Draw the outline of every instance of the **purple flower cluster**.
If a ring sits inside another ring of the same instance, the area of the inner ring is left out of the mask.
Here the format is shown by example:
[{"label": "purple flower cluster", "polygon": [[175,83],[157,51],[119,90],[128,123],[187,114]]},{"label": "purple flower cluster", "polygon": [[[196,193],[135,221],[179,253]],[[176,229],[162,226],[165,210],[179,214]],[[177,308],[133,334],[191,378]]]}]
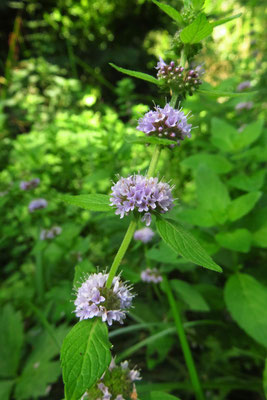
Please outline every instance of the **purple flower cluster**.
[{"label": "purple flower cluster", "polygon": [[146,270],[142,271],[141,276],[142,281],[146,282],[151,283],[151,282],[156,283],[162,282],[162,277],[158,269],[154,268],[153,269],[147,268]]},{"label": "purple flower cluster", "polygon": [[107,322],[109,326],[112,325],[113,321],[117,321],[122,324],[123,320],[126,316],[125,313],[131,306],[134,295],[131,293],[131,289],[124,284],[122,282],[118,276],[114,278],[110,289],[106,288],[105,285],[109,274],[96,273],[89,276],[87,280],[77,289],[77,296],[74,303],[76,307],[75,311],[76,315],[80,320],[89,319],[95,317],[101,317],[103,322]]},{"label": "purple flower cluster", "polygon": [[239,84],[237,88],[237,91],[243,91],[249,88],[251,88],[251,82],[247,80],[248,81],[244,81]]},{"label": "purple flower cluster", "polygon": [[21,181],[20,184],[20,189],[25,191],[28,190],[35,188],[39,185],[40,181],[40,179],[39,178],[35,178],[28,181]]},{"label": "purple flower cluster", "polygon": [[137,399],[137,395],[136,388],[134,382],[142,379],[138,370],[134,369],[130,369],[128,361],[125,361],[116,366],[114,358],[112,360],[109,367],[97,383],[83,395],[82,400],[120,400]]},{"label": "purple flower cluster", "polygon": [[157,64],[156,68],[158,71],[157,75],[158,79],[168,86],[175,88],[175,90],[185,95],[187,91],[191,95],[197,90],[202,83],[200,76],[204,74],[204,69],[200,66],[196,67],[195,69],[185,70],[185,68],[178,65],[173,61],[168,64],[165,63],[161,57],[160,60]]},{"label": "purple flower cluster", "polygon": [[173,198],[171,192],[172,188],[168,183],[159,182],[158,178],[150,178],[140,175],[132,175],[127,178],[120,178],[118,182],[112,186],[112,192],[110,200],[112,206],[117,207],[115,214],[120,215],[120,219],[127,215],[128,215],[130,211],[136,211],[142,214],[142,222],[145,222],[148,227],[151,222],[151,213],[156,212],[165,213],[173,207]]},{"label": "purple flower cluster", "polygon": [[146,227],[139,230],[135,231],[134,235],[134,239],[142,241],[143,243],[147,243],[152,240],[152,239],[155,234],[151,228]]},{"label": "purple flower cluster", "polygon": [[180,145],[180,141],[185,139],[185,137],[191,138],[191,133],[192,124],[188,124],[188,115],[185,115],[183,111],[180,109],[177,110],[173,108],[167,103],[164,108],[155,107],[155,111],[150,111],[145,114],[143,118],[139,119],[137,129],[145,133],[146,135],[151,136],[151,135],[156,136],[160,138],[165,138],[176,142],[177,145]]},{"label": "purple flower cluster", "polygon": [[62,228],[58,226],[55,226],[50,229],[43,229],[40,234],[40,240],[52,239],[61,234],[62,230]]},{"label": "purple flower cluster", "polygon": [[48,203],[47,202],[45,199],[41,198],[40,199],[36,199],[31,201],[28,207],[28,208],[30,212],[34,212],[34,211],[39,209],[46,208]]},{"label": "purple flower cluster", "polygon": [[247,101],[249,102],[241,102],[236,105],[235,108],[236,111],[248,110],[252,109],[254,103],[251,101]]}]

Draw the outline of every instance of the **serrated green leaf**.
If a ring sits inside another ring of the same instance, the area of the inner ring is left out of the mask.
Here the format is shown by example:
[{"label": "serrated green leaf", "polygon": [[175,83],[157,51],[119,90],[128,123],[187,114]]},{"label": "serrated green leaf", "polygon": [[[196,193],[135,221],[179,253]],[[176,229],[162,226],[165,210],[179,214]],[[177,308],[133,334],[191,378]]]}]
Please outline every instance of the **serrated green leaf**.
[{"label": "serrated green leaf", "polygon": [[11,378],[15,376],[18,368],[19,364],[24,337],[23,330],[22,318],[20,312],[16,312],[11,305],[6,305],[3,309],[0,316],[0,344],[1,342],[0,351],[0,374],[1,378]]},{"label": "serrated green leaf", "polygon": [[253,174],[247,174],[241,173],[232,177],[229,181],[230,185],[239,189],[246,191],[255,191],[259,190],[262,186],[263,185],[266,173],[266,169],[263,169],[258,171]]},{"label": "serrated green leaf", "polygon": [[183,23],[183,19],[181,15],[177,10],[172,7],[168,5],[155,0],[152,0],[154,4],[155,4],[164,12],[170,17],[174,20],[179,24],[181,24]]},{"label": "serrated green leaf", "polygon": [[267,347],[267,288],[260,284],[256,279],[249,275],[239,273],[230,277],[226,284],[224,291],[224,294],[226,305],[232,317],[242,329],[256,341],[266,347]]},{"label": "serrated green leaf", "polygon": [[263,194],[260,192],[251,192],[249,193],[241,196],[232,201],[229,206],[229,217],[230,221],[235,221],[241,218],[252,210],[254,206],[261,196]]},{"label": "serrated green leaf", "polygon": [[205,15],[206,14],[201,13],[195,20],[195,21],[183,29],[180,35],[180,38],[183,43],[190,44],[198,43],[199,42],[211,34],[213,29],[211,24],[208,21]]},{"label": "serrated green leaf", "polygon": [[180,297],[189,307],[190,310],[197,311],[205,311],[203,312],[209,311],[209,307],[202,295],[191,285],[184,281],[176,279],[172,279],[174,280],[171,280],[171,285],[173,289]]},{"label": "serrated green leaf", "polygon": [[211,21],[211,25],[213,26],[213,28],[215,27],[226,23],[240,17],[243,14],[241,13],[228,17],[212,22]]},{"label": "serrated green leaf", "polygon": [[131,135],[131,137],[129,136],[125,139],[130,143],[134,143],[145,144],[147,143],[152,144],[156,144],[164,146],[169,146],[172,144],[177,145],[177,141],[172,140],[168,139],[160,138],[152,136],[138,136]]},{"label": "serrated green leaf", "polygon": [[247,253],[250,249],[252,237],[250,232],[246,229],[240,228],[242,229],[237,229],[233,231],[221,232],[215,235],[216,241],[223,247],[232,250],[240,252]]},{"label": "serrated green leaf", "polygon": [[78,195],[74,196],[70,195],[61,195],[60,198],[65,202],[71,205],[77,206],[88,210],[95,211],[111,211],[112,209],[110,203],[110,199],[108,195],[98,194],[81,194],[83,195]]},{"label": "serrated green leaf", "polygon": [[205,268],[210,269],[214,271],[221,272],[222,270],[211,258],[208,254],[202,247],[196,239],[179,224],[175,221],[158,217],[156,221],[157,230],[164,241],[176,252],[187,260],[192,262]]},{"label": "serrated green leaf", "polygon": [[160,391],[152,391],[150,396],[151,400],[181,400],[177,397],[164,392]]},{"label": "serrated green leaf", "polygon": [[205,153],[201,153],[194,155],[186,158],[186,159],[182,161],[181,165],[191,168],[196,169],[202,164],[204,164],[215,172],[219,174],[222,173],[227,173],[231,171],[233,167],[231,163],[224,157],[220,155],[217,155]]},{"label": "serrated green leaf", "polygon": [[121,67],[119,67],[112,63],[109,63],[109,66],[110,65],[118,71],[122,73],[139,79],[144,80],[157,85],[160,85],[160,81],[154,77],[145,73],[140,72],[126,69]]},{"label": "serrated green leaf", "polygon": [[111,344],[108,339],[108,330],[106,324],[102,322],[98,317],[93,320],[84,320],[77,323],[68,334],[63,343],[61,353],[61,359],[63,374],[63,379],[65,386],[67,400],[79,400],[86,390],[96,383],[102,375],[110,363],[111,359],[111,354],[110,350]]},{"label": "serrated green leaf", "polygon": [[197,89],[198,92],[208,96],[215,97],[231,97],[229,98],[235,97],[239,97],[245,95],[254,95],[258,92],[256,91],[240,92],[233,92],[217,90],[199,89]]}]

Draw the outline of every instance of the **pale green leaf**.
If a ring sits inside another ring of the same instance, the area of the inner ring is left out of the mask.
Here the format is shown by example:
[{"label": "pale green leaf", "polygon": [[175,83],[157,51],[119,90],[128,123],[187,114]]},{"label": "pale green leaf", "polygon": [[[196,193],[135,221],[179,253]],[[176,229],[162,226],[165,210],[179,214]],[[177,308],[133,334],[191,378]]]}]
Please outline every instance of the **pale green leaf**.
[{"label": "pale green leaf", "polygon": [[209,211],[216,222],[220,223],[224,223],[228,217],[227,209],[230,203],[230,199],[229,194],[227,188],[220,179],[211,169],[206,166],[202,164],[197,170],[196,179],[196,189],[198,201],[201,207]]},{"label": "pale green leaf", "polygon": [[0,351],[0,376],[3,378],[10,378],[15,377],[18,368],[21,355],[21,352],[24,339],[22,318],[20,312],[16,312],[11,305],[6,305],[2,310],[0,317],[0,344],[1,342]]},{"label": "pale green leaf", "polygon": [[235,19],[240,17],[243,14],[241,13],[238,14],[224,18],[210,23],[214,27],[224,24]]},{"label": "pale green leaf", "polygon": [[240,228],[242,229],[237,229],[233,231],[221,232],[215,235],[216,241],[223,247],[232,250],[240,252],[247,253],[250,249],[252,237],[250,232],[246,229]]},{"label": "pale green leaf", "polygon": [[118,71],[122,73],[139,79],[144,80],[157,85],[161,85],[160,84],[159,80],[152,76],[145,73],[140,72],[126,69],[121,67],[119,67],[112,63],[109,63],[109,65],[110,65]]},{"label": "pale green leaf", "polygon": [[205,0],[192,0],[192,4],[194,8],[194,9],[198,10],[202,10],[200,9],[204,6]]},{"label": "pale green leaf", "polygon": [[171,285],[173,289],[179,296],[189,307],[192,311],[209,311],[209,307],[207,303],[203,297],[198,291],[198,290],[188,283],[184,281],[176,279],[172,279],[174,280],[171,280]]},{"label": "pale green leaf", "polygon": [[98,194],[81,194],[83,195],[78,195],[74,196],[70,195],[64,195],[60,196],[61,200],[71,205],[77,206],[88,210],[95,211],[111,211],[112,209],[110,203],[110,198],[108,195]]},{"label": "pale green leaf", "polygon": [[41,361],[35,363],[31,362],[28,362],[23,370],[22,374],[19,378],[15,390],[15,394],[16,400],[27,400],[33,398],[38,398],[42,397],[46,395],[50,384],[56,382],[61,373],[60,369],[60,365],[59,361]]},{"label": "pale green leaf", "polygon": [[267,288],[260,284],[256,279],[249,275],[239,273],[230,277],[226,284],[224,293],[226,305],[232,317],[242,329],[256,341],[266,347],[267,347]]},{"label": "pale green leaf", "polygon": [[155,4],[164,12],[175,21],[179,24],[181,24],[183,23],[183,19],[181,15],[177,10],[172,7],[168,5],[155,0],[152,0],[154,4]]},{"label": "pale green leaf", "polygon": [[241,218],[245,215],[249,213],[253,208],[263,193],[259,192],[251,192],[249,193],[241,196],[235,199],[230,203],[229,208],[229,217],[230,221],[235,221]]},{"label": "pale green leaf", "polygon": [[260,189],[263,185],[266,173],[266,169],[262,169],[254,173],[255,174],[247,173],[248,174],[241,173],[234,176],[229,180],[230,185],[239,189],[246,191],[256,191]]},{"label": "pale green leaf", "polygon": [[157,229],[159,233],[162,238],[172,249],[183,257],[187,260],[206,268],[214,271],[221,272],[222,270],[211,258],[208,254],[202,247],[196,239],[179,224],[175,221],[170,220],[159,217],[156,221]]},{"label": "pale green leaf", "polygon": [[77,323],[68,334],[63,343],[61,353],[61,359],[63,374],[63,380],[65,385],[67,400],[78,400],[84,393],[88,389],[98,381],[110,363],[111,359],[111,354],[110,349],[111,345],[108,339],[108,332],[106,324],[102,322],[98,317],[93,320],[84,320]]},{"label": "pale green leaf", "polygon": [[208,21],[205,15],[206,14],[201,13],[195,20],[195,21],[183,29],[180,35],[180,38],[183,43],[190,44],[198,43],[199,42],[211,34],[213,29],[211,24]]},{"label": "pale green leaf", "polygon": [[197,169],[201,164],[204,164],[215,172],[219,174],[227,173],[232,170],[233,167],[231,163],[224,157],[220,155],[211,154],[205,153],[200,153],[195,155],[187,157],[186,159],[182,161],[182,165],[193,169]]}]

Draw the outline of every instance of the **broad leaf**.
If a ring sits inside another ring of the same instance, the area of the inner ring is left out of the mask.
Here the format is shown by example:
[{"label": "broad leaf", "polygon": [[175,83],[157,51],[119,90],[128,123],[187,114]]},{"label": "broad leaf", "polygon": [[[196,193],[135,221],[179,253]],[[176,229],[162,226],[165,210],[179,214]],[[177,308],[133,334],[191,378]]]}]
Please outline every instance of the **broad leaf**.
[{"label": "broad leaf", "polygon": [[241,218],[245,215],[249,213],[253,208],[261,196],[263,194],[260,192],[253,192],[246,194],[239,197],[234,200],[230,203],[229,210],[229,217],[230,221],[235,221]]},{"label": "broad leaf", "polygon": [[63,195],[59,197],[65,202],[69,204],[93,211],[111,211],[112,209],[110,203],[110,199],[108,195],[98,194],[84,194],[80,195],[73,196],[69,195]]},{"label": "broad leaf", "polygon": [[159,80],[152,76],[145,73],[140,72],[126,69],[121,67],[119,67],[112,63],[109,63],[109,65],[110,65],[118,71],[122,73],[139,79],[144,80],[157,85],[161,85],[160,84]]},{"label": "broad leaf", "polygon": [[267,288],[260,284],[256,279],[249,275],[239,273],[230,277],[226,284],[224,294],[227,307],[232,317],[242,329],[256,341],[266,347],[267,347]]},{"label": "broad leaf", "polygon": [[191,285],[184,281],[176,279],[171,280],[171,285],[174,290],[184,302],[188,305],[190,310],[197,311],[209,311],[209,307],[202,295]]},{"label": "broad leaf", "polygon": [[263,186],[264,180],[266,173],[266,169],[263,169],[258,171],[253,174],[247,173],[248,174],[241,173],[232,177],[229,181],[230,185],[239,189],[246,191],[256,191],[260,189]]},{"label": "broad leaf", "polygon": [[170,17],[174,20],[179,24],[181,24],[183,23],[183,19],[181,15],[177,10],[172,7],[168,5],[155,0],[152,0],[154,4],[155,4],[164,12]]},{"label": "broad leaf", "polygon": [[14,385],[15,381],[11,380],[0,380],[0,399],[3,400],[9,400],[10,398],[11,393],[13,385]]},{"label": "broad leaf", "polygon": [[106,324],[102,322],[99,318],[92,320],[84,320],[77,323],[68,334],[63,343],[61,353],[61,358],[63,374],[63,380],[65,385],[67,400],[78,400],[91,386],[95,384],[102,375],[110,363],[111,359],[110,349],[111,345],[108,339],[108,332]]},{"label": "broad leaf", "polygon": [[211,23],[212,26],[215,27],[226,23],[240,17],[243,14],[241,13],[228,17],[224,18],[223,19],[212,22]]},{"label": "broad leaf", "polygon": [[39,398],[45,396],[47,393],[47,389],[50,384],[56,382],[61,373],[60,368],[60,363],[57,361],[42,361],[34,363],[32,362],[28,362],[23,370],[22,374],[19,378],[15,390],[15,396],[17,400],[27,400],[31,398]]},{"label": "broad leaf", "polygon": [[259,247],[267,248],[267,222],[265,219],[265,224],[258,229],[258,230],[253,233],[253,244]]},{"label": "broad leaf", "polygon": [[247,253],[250,249],[252,237],[250,232],[246,229],[240,228],[242,229],[237,229],[233,231],[221,232],[215,235],[216,241],[223,247],[232,250],[240,252]]},{"label": "broad leaf", "polygon": [[175,221],[170,220],[159,217],[156,221],[157,229],[159,233],[162,238],[172,249],[183,257],[187,260],[206,268],[214,271],[221,272],[222,270],[211,258],[208,254],[202,247],[196,239],[179,224]]},{"label": "broad leaf", "polygon": [[22,320],[20,312],[16,312],[11,305],[6,305],[3,309],[0,316],[0,344],[1,342],[0,351],[0,376],[3,378],[11,378],[15,376],[18,368],[19,364],[24,337]]},{"label": "broad leaf", "polygon": [[227,212],[228,205],[230,204],[230,199],[227,188],[220,179],[211,169],[204,165],[200,165],[197,171],[196,178],[196,185],[198,201],[202,209],[209,210],[216,222],[220,223],[224,223],[226,220],[228,215]]},{"label": "broad leaf", "polygon": [[256,121],[255,121],[245,126],[244,130],[235,137],[234,146],[236,150],[240,150],[250,145],[256,141],[260,136],[262,132],[263,126],[263,120],[261,119]]},{"label": "broad leaf", "polygon": [[205,15],[206,14],[201,13],[195,20],[195,21],[183,29],[180,35],[180,38],[183,43],[190,44],[197,43],[199,42],[211,34],[213,29],[211,24],[208,21]]},{"label": "broad leaf", "polygon": [[231,152],[234,151],[234,141],[238,134],[237,130],[234,127],[223,120],[216,118],[212,118],[211,123],[211,130],[212,136],[211,140],[214,145],[221,151],[222,150],[227,152]]},{"label": "broad leaf", "polygon": [[215,172],[219,174],[222,173],[227,173],[232,170],[233,167],[231,163],[224,157],[220,155],[217,155],[205,153],[200,153],[195,155],[187,157],[186,159],[182,161],[182,165],[193,169],[197,169],[201,164],[204,164]]},{"label": "broad leaf", "polygon": [[193,225],[204,227],[211,227],[217,224],[211,214],[211,212],[205,209],[199,208],[195,208],[197,209],[187,209],[181,210],[181,212],[177,215],[177,219],[187,223]]},{"label": "broad leaf", "polygon": [[152,391],[150,395],[150,399],[153,400],[181,400],[177,397],[164,392],[158,391]]}]

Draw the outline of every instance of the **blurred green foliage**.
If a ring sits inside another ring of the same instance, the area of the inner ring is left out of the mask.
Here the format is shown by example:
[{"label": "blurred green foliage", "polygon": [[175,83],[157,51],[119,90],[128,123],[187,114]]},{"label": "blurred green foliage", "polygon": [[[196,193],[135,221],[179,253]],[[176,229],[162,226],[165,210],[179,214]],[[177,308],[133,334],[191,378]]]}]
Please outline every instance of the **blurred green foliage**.
[{"label": "blurred green foliage", "polygon": [[[115,176],[146,170],[150,159],[150,147],[131,143],[129,136],[135,134],[136,121],[153,103],[164,105],[164,95],[158,98],[152,85],[123,76],[108,66],[108,62],[152,74],[158,56],[163,56],[177,28],[148,0],[76,0],[46,2],[25,0],[0,3],[3,19],[1,54],[6,61],[0,65],[2,88],[0,106],[0,195],[2,279],[0,297],[2,308],[0,319],[0,399],[15,399],[64,398],[58,359],[60,345],[74,319],[72,283],[79,281],[84,273],[109,266],[127,226],[127,219],[119,220],[112,211],[106,215],[65,205],[58,194],[108,193]],[[224,274],[216,274],[200,268],[175,255],[157,236],[144,248],[137,242],[132,244],[122,266],[124,277],[135,284],[136,300],[127,329],[129,335],[123,335],[123,328],[112,330],[115,351],[121,355],[126,349],[133,362],[141,367],[143,379],[138,388],[141,400],[149,399],[151,391],[169,390],[186,400],[192,399],[190,385],[172,325],[167,302],[158,287],[148,286],[140,281],[140,271],[147,266],[156,267],[169,274],[176,295],[187,321],[185,326],[207,398],[214,400],[263,400],[267,382],[266,373],[262,384],[262,375],[266,354],[267,321],[262,316],[267,307],[266,292],[267,203],[266,190],[267,131],[265,124],[267,64],[264,1],[219,1],[215,4],[210,0],[205,3],[210,21],[243,11],[241,18],[216,28],[197,58],[199,63],[204,62],[206,87],[222,91],[233,90],[244,80],[249,80],[256,94],[243,94],[239,97],[211,97],[200,93],[185,101],[186,110],[192,110],[194,129],[193,138],[174,151],[164,150],[159,166],[159,175],[173,182],[179,206],[171,215],[191,230],[206,250],[224,270]],[[52,240],[40,240],[40,231],[59,225],[63,232]],[[28,204],[35,198],[44,198],[49,202],[47,208],[29,213]],[[19,188],[20,181],[40,177],[40,186],[25,192]],[[10,52],[9,40],[17,16],[22,19],[21,27],[16,31],[14,51]],[[252,102],[252,108],[238,111],[235,107],[241,102]],[[168,3],[178,8],[181,2],[172,0]]]}]

